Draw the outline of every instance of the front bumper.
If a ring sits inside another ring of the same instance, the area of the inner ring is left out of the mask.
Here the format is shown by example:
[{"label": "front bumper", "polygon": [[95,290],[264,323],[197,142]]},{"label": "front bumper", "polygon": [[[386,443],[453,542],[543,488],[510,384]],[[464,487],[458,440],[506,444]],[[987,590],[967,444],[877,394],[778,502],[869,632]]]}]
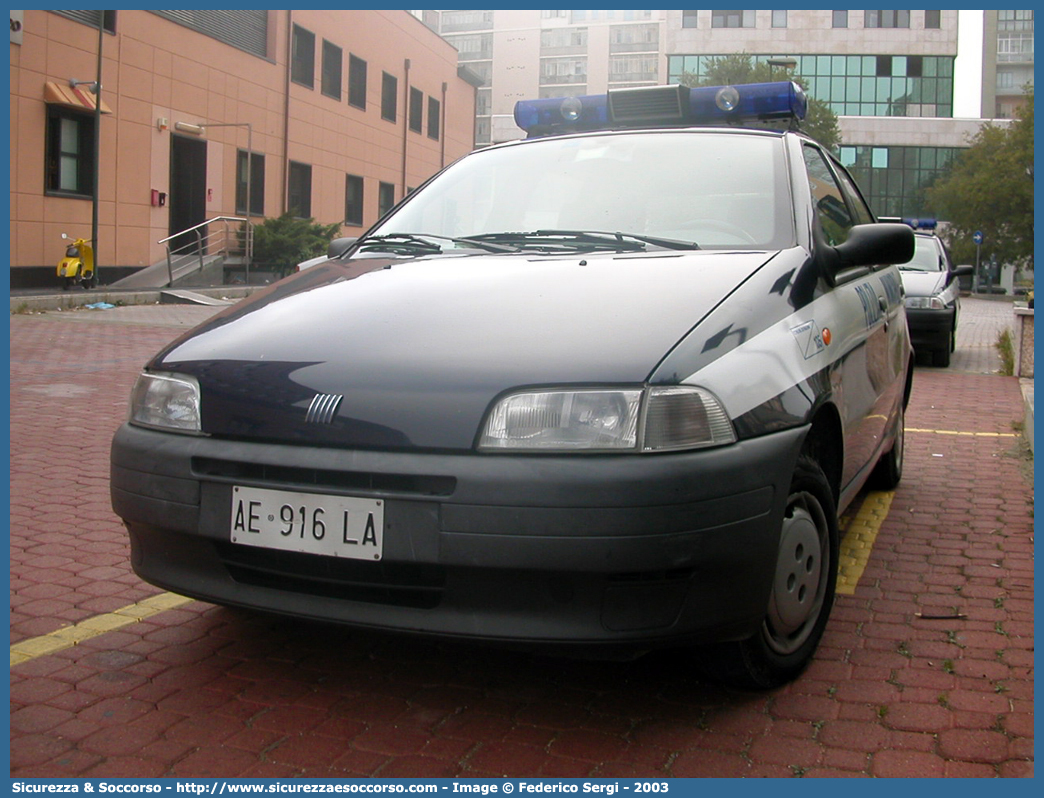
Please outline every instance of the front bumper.
[{"label": "front bumper", "polygon": [[[112,441],[111,502],[130,530],[133,570],[154,585],[203,600],[371,628],[507,642],[643,647],[742,638],[754,632],[765,612],[774,567],[780,523],[793,469],[806,429],[795,428],[718,449],[652,456],[495,456],[367,452],[230,441],[165,433],[124,425]],[[229,541],[232,485],[244,485],[385,499],[384,555],[381,562],[365,562],[239,546]]]},{"label": "front bumper", "polygon": [[911,309],[907,308],[906,312],[910,336],[912,345],[916,351],[929,351],[944,350],[949,351],[951,344],[951,336],[954,326],[954,308],[932,309]]}]

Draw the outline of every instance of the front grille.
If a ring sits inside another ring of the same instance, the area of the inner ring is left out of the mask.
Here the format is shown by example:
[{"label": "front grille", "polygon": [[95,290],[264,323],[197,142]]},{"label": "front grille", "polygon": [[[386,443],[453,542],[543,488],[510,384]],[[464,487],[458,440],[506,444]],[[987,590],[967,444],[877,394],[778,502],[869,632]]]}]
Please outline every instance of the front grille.
[{"label": "front grille", "polygon": [[446,580],[445,569],[440,566],[405,563],[385,564],[291,552],[275,551],[223,542],[214,542],[218,555],[233,580],[242,584],[328,598],[421,609],[431,609],[439,605]]},{"label": "front grille", "polygon": [[280,489],[319,489],[393,493],[432,497],[444,497],[452,495],[456,487],[456,478],[450,477],[419,475],[377,474],[362,472],[340,471],[221,460],[213,458],[193,458],[192,467],[195,474],[202,478],[267,485]]}]

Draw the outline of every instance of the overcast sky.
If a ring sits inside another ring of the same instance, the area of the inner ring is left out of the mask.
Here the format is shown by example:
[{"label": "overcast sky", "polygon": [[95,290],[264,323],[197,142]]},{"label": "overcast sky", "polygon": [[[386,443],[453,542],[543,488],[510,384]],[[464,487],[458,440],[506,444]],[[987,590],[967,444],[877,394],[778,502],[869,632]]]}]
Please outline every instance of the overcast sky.
[{"label": "overcast sky", "polygon": [[955,63],[954,118],[978,118],[981,114],[982,40],[983,10],[959,10],[958,54]]}]

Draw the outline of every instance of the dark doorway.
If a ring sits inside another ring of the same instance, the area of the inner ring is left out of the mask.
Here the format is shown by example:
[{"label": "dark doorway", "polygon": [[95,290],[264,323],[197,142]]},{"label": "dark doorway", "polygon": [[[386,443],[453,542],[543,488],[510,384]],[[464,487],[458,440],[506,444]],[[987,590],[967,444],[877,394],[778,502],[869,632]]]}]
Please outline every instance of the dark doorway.
[{"label": "dark doorway", "polygon": [[[169,210],[170,236],[195,226],[205,221],[206,185],[206,141],[194,138],[172,135],[171,142],[171,164]],[[170,242],[172,250],[177,253],[196,252],[200,248],[196,232],[178,237]],[[206,231],[198,231],[204,235]]]}]

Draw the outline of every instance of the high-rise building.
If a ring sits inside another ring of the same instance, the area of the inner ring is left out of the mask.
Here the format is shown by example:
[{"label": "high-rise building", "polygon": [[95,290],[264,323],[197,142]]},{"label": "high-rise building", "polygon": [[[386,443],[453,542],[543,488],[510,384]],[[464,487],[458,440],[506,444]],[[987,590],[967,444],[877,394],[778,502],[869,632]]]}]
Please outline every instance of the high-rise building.
[{"label": "high-rise building", "polygon": [[1033,82],[1034,72],[1034,10],[986,10],[984,15],[983,60],[983,113],[998,118],[1011,118],[1016,110],[1024,101],[1025,87]]},{"label": "high-rise building", "polygon": [[461,65],[478,75],[480,82],[476,107],[476,144],[483,145],[522,137],[511,116],[515,102],[521,98],[574,96],[604,92],[610,88],[677,83],[687,74],[701,79],[711,59],[737,53],[778,66],[782,78],[790,67],[808,83],[810,95],[828,103],[839,118],[842,140],[839,157],[853,170],[878,215],[924,216],[924,187],[944,170],[981,124],[979,120],[954,119],[954,67],[958,43],[958,11],[952,10],[776,10],[495,10],[449,10],[426,13],[426,21],[457,48]]}]

